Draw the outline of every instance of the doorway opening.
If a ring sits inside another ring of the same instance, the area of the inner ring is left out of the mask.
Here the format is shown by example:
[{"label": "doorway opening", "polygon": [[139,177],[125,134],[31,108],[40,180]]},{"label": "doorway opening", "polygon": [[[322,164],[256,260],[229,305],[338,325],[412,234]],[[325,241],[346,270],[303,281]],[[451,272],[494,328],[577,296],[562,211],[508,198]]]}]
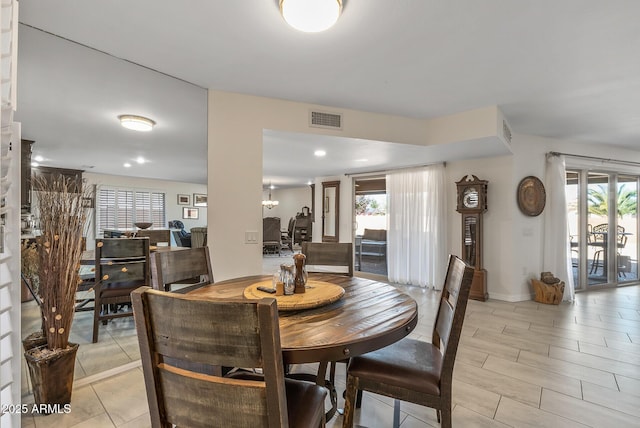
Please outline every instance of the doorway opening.
[{"label": "doorway opening", "polygon": [[358,178],[354,180],[355,192],[355,202],[354,211],[355,221],[354,225],[355,229],[354,249],[355,259],[355,267],[357,271],[386,276],[388,272],[387,267],[387,203],[386,180],[384,176],[375,176],[377,177]]}]

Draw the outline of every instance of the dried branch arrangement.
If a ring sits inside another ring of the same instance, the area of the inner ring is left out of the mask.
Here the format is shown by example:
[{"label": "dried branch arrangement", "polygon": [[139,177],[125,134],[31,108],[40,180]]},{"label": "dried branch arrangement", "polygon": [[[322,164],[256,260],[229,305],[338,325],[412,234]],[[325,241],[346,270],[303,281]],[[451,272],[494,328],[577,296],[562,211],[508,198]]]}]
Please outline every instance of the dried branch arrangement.
[{"label": "dried branch arrangement", "polygon": [[67,348],[71,326],[75,311],[75,296],[78,284],[80,283],[79,270],[83,247],[83,237],[87,215],[82,203],[83,197],[87,197],[87,190],[78,189],[76,183],[60,175],[49,177],[33,177],[33,188],[37,193],[38,208],[40,221],[41,236],[37,238],[39,275],[39,293],[42,300],[41,307],[48,349]]}]

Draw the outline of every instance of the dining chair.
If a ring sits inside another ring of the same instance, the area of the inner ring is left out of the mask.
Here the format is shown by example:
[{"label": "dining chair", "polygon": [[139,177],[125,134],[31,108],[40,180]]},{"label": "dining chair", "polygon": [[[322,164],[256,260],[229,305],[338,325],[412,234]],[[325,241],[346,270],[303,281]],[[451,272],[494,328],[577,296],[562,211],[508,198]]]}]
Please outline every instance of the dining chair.
[{"label": "dining chair", "polygon": [[347,387],[343,428],[351,428],[353,425],[356,391],[364,390],[396,399],[394,410],[394,427],[399,426],[399,400],[435,408],[442,427],[451,427],[452,375],[474,270],[458,257],[450,255],[446,278],[435,320],[431,343],[411,338],[405,338],[389,346],[373,352],[352,358],[347,369]]},{"label": "dining chair", "polygon": [[213,283],[214,280],[208,247],[198,247],[176,251],[158,251],[153,253],[151,257],[151,269],[152,287],[157,290],[166,291],[172,291],[172,285],[179,284],[189,284],[180,288],[175,292],[184,293],[205,285]]},{"label": "dining chair", "polygon": [[351,243],[313,242],[302,242],[302,252],[306,257],[306,266],[307,272],[338,273],[353,276],[353,246]]},{"label": "dining chair", "polygon": [[100,322],[105,326],[110,319],[132,316],[132,311],[122,311],[117,307],[126,304],[131,305],[130,292],[143,285],[150,285],[150,254],[148,238],[98,238],[95,243],[95,263],[94,306],[93,343],[98,342]]},{"label": "dining chair", "polygon": [[[312,383],[285,379],[280,339],[277,305],[275,298],[265,298],[260,300],[222,299],[211,300],[142,287],[132,293],[133,306],[152,427],[186,426],[193,427],[320,427],[324,426],[324,403],[326,392],[323,388]],[[214,366],[262,368],[262,375],[239,371],[223,377],[192,370],[190,364],[194,362]]]},{"label": "dining chair", "polygon": [[263,252],[267,252],[271,247],[280,257],[282,245],[280,225],[281,221],[279,217],[264,217],[263,220]]},{"label": "dining chair", "polygon": [[207,246],[207,240],[208,236],[207,227],[194,227],[190,229],[191,243],[191,247],[195,248],[205,246]]},{"label": "dining chair", "polygon": [[[305,256],[306,269],[308,273],[316,272],[337,274],[353,276],[353,245],[349,243],[315,242],[302,242],[302,252]],[[335,389],[335,383],[336,363],[341,363],[348,364],[349,358],[330,362],[329,371],[329,379],[325,380],[331,393],[332,405],[334,400],[337,400]]]},{"label": "dining chair", "polygon": [[293,251],[294,239],[294,233],[295,229],[296,219],[295,217],[291,217],[289,220],[286,234],[287,235],[282,237],[282,246],[287,248],[292,251]]},{"label": "dining chair", "polygon": [[300,244],[300,245],[304,242],[311,242],[312,238],[312,230],[313,226],[312,217],[309,215],[304,216],[302,213],[296,216],[296,220],[294,228],[294,244]]},{"label": "dining chair", "polygon": [[[591,234],[591,240],[588,244],[600,248],[595,251],[593,260],[589,274],[595,273],[600,266],[603,266],[604,258],[601,262],[600,257],[603,251],[607,251],[608,231],[609,227],[607,223],[601,224],[592,227]],[[625,233],[625,228],[622,226],[617,226],[616,247],[618,250],[622,249],[626,246],[627,236]]]},{"label": "dining chair", "polygon": [[591,227],[591,230],[589,234],[589,238],[588,245],[595,247],[596,249],[589,273],[595,273],[601,264],[600,260],[600,256],[603,250],[606,249],[606,236],[608,233],[608,224],[600,224]]}]

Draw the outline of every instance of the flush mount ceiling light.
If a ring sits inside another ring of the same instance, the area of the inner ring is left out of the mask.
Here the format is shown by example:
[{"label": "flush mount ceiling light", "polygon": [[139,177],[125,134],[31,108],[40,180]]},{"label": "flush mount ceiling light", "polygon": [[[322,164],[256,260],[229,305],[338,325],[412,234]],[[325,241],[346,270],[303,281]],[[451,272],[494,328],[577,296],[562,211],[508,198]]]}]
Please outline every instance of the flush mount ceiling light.
[{"label": "flush mount ceiling light", "polygon": [[121,115],[117,117],[120,121],[122,126],[128,129],[145,132],[151,131],[156,122],[148,118],[140,116],[134,115]]},{"label": "flush mount ceiling light", "polygon": [[342,10],[342,0],[280,0],[280,10],[283,17],[289,25],[298,30],[305,32],[321,32],[333,26],[339,17]]}]

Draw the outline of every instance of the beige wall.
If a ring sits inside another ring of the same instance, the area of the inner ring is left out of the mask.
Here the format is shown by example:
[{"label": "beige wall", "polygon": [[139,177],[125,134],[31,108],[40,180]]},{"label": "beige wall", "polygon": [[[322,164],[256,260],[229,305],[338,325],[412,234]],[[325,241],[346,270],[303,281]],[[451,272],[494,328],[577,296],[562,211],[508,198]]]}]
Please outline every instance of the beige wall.
[{"label": "beige wall", "polygon": [[[208,98],[208,178],[209,198],[228,209],[209,210],[208,220],[211,252],[217,280],[261,273],[262,165],[262,133],[264,129],[330,135],[423,145],[444,144],[465,139],[480,139],[495,134],[500,114],[496,106],[457,114],[450,117],[431,121],[398,117],[232,93],[210,90]],[[343,114],[343,131],[336,131],[308,127],[308,115],[311,108]],[[340,239],[350,235],[352,219],[342,220],[349,212],[341,213]],[[249,242],[246,237],[258,234],[256,242]],[[341,199],[347,196],[346,187],[341,186]],[[343,233],[343,228],[346,223],[347,232]],[[314,224],[314,239],[317,228]]]}]

